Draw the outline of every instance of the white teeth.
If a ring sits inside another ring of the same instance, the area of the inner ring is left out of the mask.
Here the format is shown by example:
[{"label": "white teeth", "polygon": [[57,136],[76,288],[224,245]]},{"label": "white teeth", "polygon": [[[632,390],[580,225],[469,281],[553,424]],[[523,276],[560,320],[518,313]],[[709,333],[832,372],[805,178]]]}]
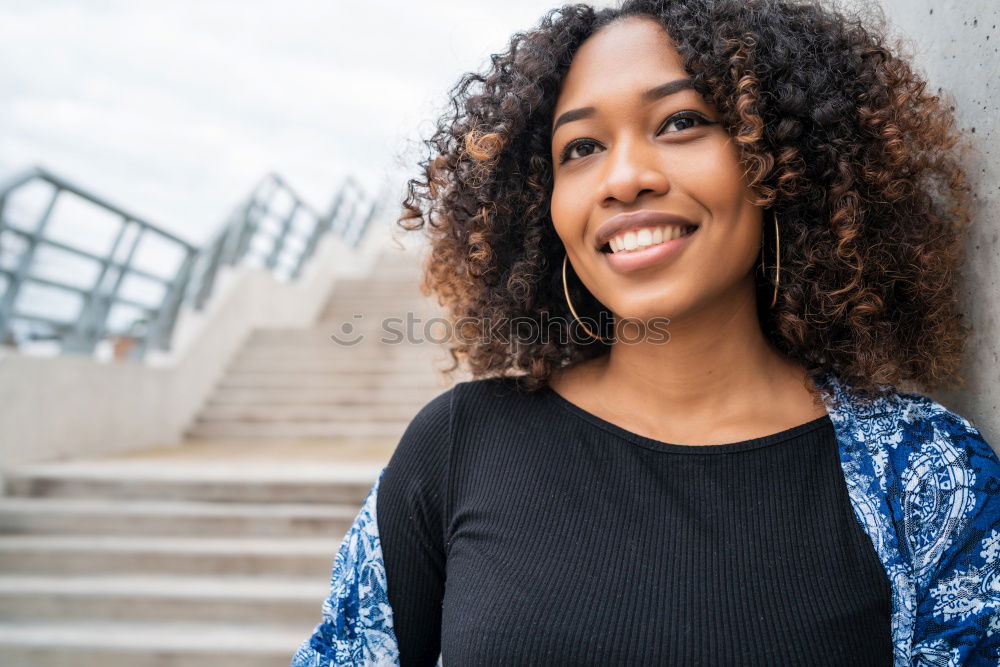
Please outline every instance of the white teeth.
[{"label": "white teeth", "polygon": [[683,227],[672,225],[663,225],[655,227],[646,227],[638,230],[621,233],[610,239],[609,244],[613,253],[634,250],[638,248],[643,248],[673,240],[694,231],[695,227]]}]

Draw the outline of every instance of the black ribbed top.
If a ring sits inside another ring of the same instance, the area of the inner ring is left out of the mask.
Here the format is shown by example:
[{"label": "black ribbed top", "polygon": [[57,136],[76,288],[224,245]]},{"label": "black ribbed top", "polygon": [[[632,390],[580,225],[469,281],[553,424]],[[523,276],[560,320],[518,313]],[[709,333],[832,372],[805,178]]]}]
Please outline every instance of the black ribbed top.
[{"label": "black ribbed top", "polygon": [[694,446],[665,443],[627,431],[571,403],[550,388],[530,395],[509,378],[460,382],[425,405],[409,425],[383,475],[377,499],[377,520],[402,666],[435,664],[440,652],[445,667],[537,665],[891,665],[891,588],[874,547],[853,513],[840,463],[833,425],[828,415],[769,436],[729,444]]}]

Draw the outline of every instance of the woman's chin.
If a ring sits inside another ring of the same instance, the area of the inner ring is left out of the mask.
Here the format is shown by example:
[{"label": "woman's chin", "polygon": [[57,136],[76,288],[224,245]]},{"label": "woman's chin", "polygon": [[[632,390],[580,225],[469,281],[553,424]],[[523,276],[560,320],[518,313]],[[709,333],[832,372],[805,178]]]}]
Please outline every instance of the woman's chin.
[{"label": "woman's chin", "polygon": [[674,301],[658,300],[654,303],[647,303],[629,304],[619,309],[613,309],[616,319],[622,322],[631,322],[633,328],[637,325],[649,326],[655,323],[668,323],[672,320],[676,320],[682,311],[674,305]]}]

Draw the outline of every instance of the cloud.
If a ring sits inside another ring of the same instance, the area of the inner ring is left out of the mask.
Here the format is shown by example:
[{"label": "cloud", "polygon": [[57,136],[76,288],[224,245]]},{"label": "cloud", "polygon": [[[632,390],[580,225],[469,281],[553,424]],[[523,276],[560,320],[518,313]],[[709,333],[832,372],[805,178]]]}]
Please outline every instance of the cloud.
[{"label": "cloud", "polygon": [[128,2],[121,0],[97,0],[86,2],[9,3],[0,7],[0,77],[6,100],[0,107],[0,169],[6,174],[39,163],[198,244],[208,238],[236,203],[268,170],[278,172],[319,207],[325,206],[338,182],[349,172],[371,188],[386,174],[399,174],[400,154],[424,137],[448,90],[464,71],[481,69],[491,53],[503,49],[513,32],[530,28],[553,4],[525,0],[502,4],[482,1],[409,3],[377,1],[352,5],[311,0]]}]

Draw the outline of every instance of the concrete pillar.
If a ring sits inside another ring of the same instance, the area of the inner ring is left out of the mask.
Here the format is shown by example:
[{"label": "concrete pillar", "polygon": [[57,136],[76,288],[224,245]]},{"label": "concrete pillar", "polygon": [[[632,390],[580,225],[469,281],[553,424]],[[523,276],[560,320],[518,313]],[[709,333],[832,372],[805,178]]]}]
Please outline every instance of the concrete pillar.
[{"label": "concrete pillar", "polygon": [[918,71],[927,77],[929,91],[941,90],[954,96],[957,125],[973,139],[979,154],[970,159],[967,169],[976,197],[977,212],[967,245],[963,287],[964,312],[973,328],[963,370],[968,385],[967,389],[937,392],[931,397],[972,421],[996,450],[1000,451],[1000,133],[1000,3],[993,0],[879,0],[892,26],[892,34],[907,39]]}]

